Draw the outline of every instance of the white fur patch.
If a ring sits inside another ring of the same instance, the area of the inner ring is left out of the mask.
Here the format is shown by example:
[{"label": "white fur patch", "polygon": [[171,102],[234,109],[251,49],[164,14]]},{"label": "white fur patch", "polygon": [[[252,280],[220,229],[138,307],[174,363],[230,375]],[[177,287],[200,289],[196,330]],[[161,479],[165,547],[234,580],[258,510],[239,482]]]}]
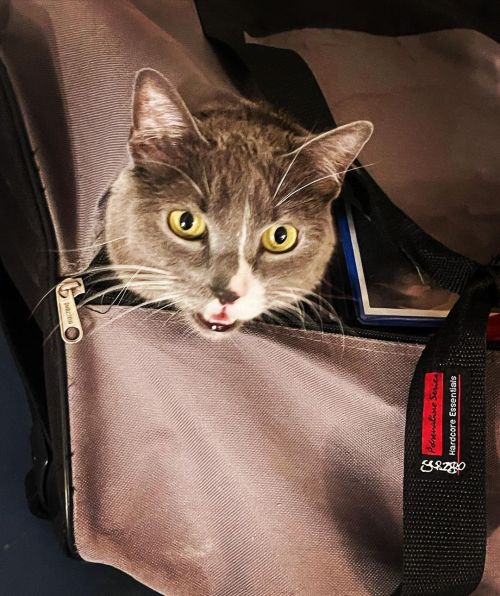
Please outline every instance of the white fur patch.
[{"label": "white fur patch", "polygon": [[228,288],[242,297],[247,293],[254,277],[251,271],[250,266],[246,260],[240,258],[239,265],[238,269],[236,273],[231,279]]},{"label": "white fur patch", "polygon": [[240,234],[239,243],[239,251],[238,249],[240,268],[245,258],[245,247],[247,239],[248,233],[248,222],[250,214],[249,202],[246,200],[245,205],[243,216],[242,226]]},{"label": "white fur patch", "polygon": [[243,320],[249,320],[260,314],[264,308],[264,299],[265,291],[263,285],[253,273],[250,266],[246,260],[241,259],[237,273],[231,279],[229,285],[229,289],[237,293],[241,297],[232,304],[228,305],[228,313],[236,319]]},{"label": "white fur patch", "polygon": [[[232,304],[228,305],[227,310],[228,314],[238,320],[244,321],[252,319],[261,314],[265,307],[265,290],[263,285],[259,280],[252,272],[250,267],[246,261],[239,268],[237,273],[232,279],[230,283],[229,288],[239,293],[241,297]],[[239,292],[238,289],[244,289],[243,293]]]},{"label": "white fur patch", "polygon": [[205,319],[209,321],[215,316],[219,315],[224,312],[229,322],[233,322],[237,320],[244,321],[252,319],[261,314],[265,308],[265,290],[263,285],[253,273],[248,263],[243,260],[237,272],[232,278],[228,287],[231,290],[235,292],[240,296],[234,303],[223,305],[216,299],[210,301],[206,307],[202,314]]},{"label": "white fur patch", "polygon": [[245,205],[241,229],[239,237],[238,252],[238,269],[229,282],[228,289],[236,293],[239,297],[234,303],[223,305],[217,299],[211,300],[202,314],[206,320],[210,321],[213,316],[220,316],[223,312],[228,321],[226,322],[233,322],[237,320],[244,321],[250,320],[261,314],[265,308],[265,288],[258,278],[253,273],[251,267],[245,257],[245,248],[248,237],[248,227],[250,215],[250,206],[247,200]]}]

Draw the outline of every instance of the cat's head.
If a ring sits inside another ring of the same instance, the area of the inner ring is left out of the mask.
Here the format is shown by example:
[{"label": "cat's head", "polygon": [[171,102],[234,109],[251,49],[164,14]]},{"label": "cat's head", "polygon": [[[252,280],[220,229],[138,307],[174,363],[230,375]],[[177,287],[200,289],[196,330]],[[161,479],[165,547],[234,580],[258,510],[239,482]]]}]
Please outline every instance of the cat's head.
[{"label": "cat's head", "polygon": [[244,100],[234,99],[212,105],[193,116],[173,86],[160,73],[146,68],[138,73],[133,96],[133,121],[129,142],[131,160],[112,187],[106,217],[106,233],[109,256],[123,282],[147,301],[171,300],[196,329],[208,335],[221,335],[266,312],[288,308],[319,285],[335,245],[335,237],[330,204],[339,193],[345,173],[371,135],[374,127],[367,121],[355,122],[315,136],[267,106]]}]

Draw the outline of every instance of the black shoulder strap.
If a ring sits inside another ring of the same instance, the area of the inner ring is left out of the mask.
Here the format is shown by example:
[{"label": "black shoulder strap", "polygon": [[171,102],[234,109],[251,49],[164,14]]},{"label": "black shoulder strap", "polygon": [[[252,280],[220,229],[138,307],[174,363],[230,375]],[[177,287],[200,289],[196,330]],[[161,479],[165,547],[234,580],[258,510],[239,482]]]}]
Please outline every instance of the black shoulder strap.
[{"label": "black shoulder strap", "polygon": [[485,383],[486,327],[490,310],[498,303],[499,293],[493,267],[478,267],[463,290],[460,298],[440,329],[431,339],[421,355],[412,380],[407,408],[405,443],[404,490],[404,537],[402,594],[465,596],[473,591],[482,579],[486,547],[485,458]]},{"label": "black shoulder strap", "polygon": [[[458,596],[470,594],[481,580],[484,565],[486,537],[485,474],[485,404],[484,385],[486,342],[485,331],[490,310],[499,301],[498,268],[481,266],[469,259],[450,250],[428,235],[396,206],[365,172],[356,173],[346,183],[362,185],[365,190],[358,206],[404,253],[418,267],[443,287],[461,295],[442,327],[432,338],[422,353],[413,378],[408,402],[405,442],[403,580],[396,593]],[[287,110],[307,128],[325,130],[336,125],[312,72],[302,59],[292,51],[249,44],[244,41],[245,15],[237,1],[196,0],[204,32],[214,43],[224,62],[238,72],[238,80],[252,79],[268,101]]]}]

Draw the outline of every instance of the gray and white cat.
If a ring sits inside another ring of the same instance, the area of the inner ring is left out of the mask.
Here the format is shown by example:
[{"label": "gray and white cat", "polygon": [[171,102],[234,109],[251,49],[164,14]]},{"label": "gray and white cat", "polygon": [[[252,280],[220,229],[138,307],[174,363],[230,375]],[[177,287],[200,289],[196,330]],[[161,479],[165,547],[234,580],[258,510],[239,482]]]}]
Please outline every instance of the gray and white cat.
[{"label": "gray and white cat", "polygon": [[147,302],[171,301],[193,327],[205,335],[214,336],[237,329],[241,324],[276,309],[288,308],[313,291],[320,283],[336,243],[330,203],[339,193],[346,172],[372,134],[373,125],[366,121],[357,121],[316,136],[266,105],[238,98],[210,105],[193,116],[173,86],[158,71],[143,69],[136,77],[133,99],[133,123],[129,140],[130,162],[112,186],[106,212],[105,231],[109,258],[122,282]]}]

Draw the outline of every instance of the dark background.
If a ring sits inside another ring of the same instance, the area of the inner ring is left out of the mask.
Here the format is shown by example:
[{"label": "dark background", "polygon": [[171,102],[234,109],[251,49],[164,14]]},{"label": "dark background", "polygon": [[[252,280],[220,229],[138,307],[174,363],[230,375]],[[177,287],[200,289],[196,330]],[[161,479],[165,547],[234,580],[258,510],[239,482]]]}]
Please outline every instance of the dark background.
[{"label": "dark background", "polygon": [[68,558],[59,545],[50,523],[35,517],[29,512],[24,495],[24,478],[30,467],[29,433],[31,424],[29,411],[23,387],[4,337],[0,331],[0,596],[68,596],[108,596],[150,595],[157,594],[114,568],[103,565],[90,564]]}]

